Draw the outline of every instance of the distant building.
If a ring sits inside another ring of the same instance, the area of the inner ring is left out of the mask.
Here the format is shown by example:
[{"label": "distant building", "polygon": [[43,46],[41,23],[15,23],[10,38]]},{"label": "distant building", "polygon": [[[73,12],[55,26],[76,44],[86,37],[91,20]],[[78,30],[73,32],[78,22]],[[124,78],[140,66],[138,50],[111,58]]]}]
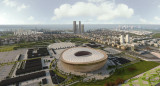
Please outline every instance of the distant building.
[{"label": "distant building", "polygon": [[81,33],[84,33],[84,24],[82,24],[81,27]]},{"label": "distant building", "polygon": [[123,44],[124,44],[124,36],[122,34],[120,37],[120,43]]},{"label": "distant building", "polygon": [[78,24],[76,26],[76,33],[74,34],[78,34],[79,33]]},{"label": "distant building", "polygon": [[73,21],[73,32],[76,34],[77,31],[75,30],[77,30],[76,21]]},{"label": "distant building", "polygon": [[81,21],[79,21],[79,25],[75,23],[77,22],[75,21],[73,21],[73,30],[74,34],[80,34],[84,33],[84,24],[81,24]]},{"label": "distant building", "polygon": [[126,43],[130,43],[130,37],[128,33],[126,36],[125,42],[126,40]]},{"label": "distant building", "polygon": [[14,33],[14,35],[29,35],[42,33],[44,32],[39,32],[30,30],[18,29],[20,30],[15,30]]},{"label": "distant building", "polygon": [[81,21],[79,21],[79,34],[81,34]]}]

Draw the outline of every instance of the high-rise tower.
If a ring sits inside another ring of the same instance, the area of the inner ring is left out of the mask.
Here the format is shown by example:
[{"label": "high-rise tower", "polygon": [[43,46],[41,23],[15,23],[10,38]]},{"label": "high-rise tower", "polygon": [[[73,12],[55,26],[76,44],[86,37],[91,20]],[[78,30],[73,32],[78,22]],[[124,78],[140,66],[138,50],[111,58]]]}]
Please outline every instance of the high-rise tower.
[{"label": "high-rise tower", "polygon": [[120,43],[123,44],[124,44],[124,36],[122,34],[120,37]]},{"label": "high-rise tower", "polygon": [[76,28],[77,30],[76,25],[76,21],[73,21],[73,31],[76,35]]},{"label": "high-rise tower", "polygon": [[126,40],[126,43],[130,43],[130,37],[128,33],[126,36],[125,42]]},{"label": "high-rise tower", "polygon": [[81,21],[79,21],[79,34],[81,34]]},{"label": "high-rise tower", "polygon": [[78,34],[79,33],[78,24],[76,24],[76,34]]},{"label": "high-rise tower", "polygon": [[84,33],[84,24],[81,24],[81,33]]}]

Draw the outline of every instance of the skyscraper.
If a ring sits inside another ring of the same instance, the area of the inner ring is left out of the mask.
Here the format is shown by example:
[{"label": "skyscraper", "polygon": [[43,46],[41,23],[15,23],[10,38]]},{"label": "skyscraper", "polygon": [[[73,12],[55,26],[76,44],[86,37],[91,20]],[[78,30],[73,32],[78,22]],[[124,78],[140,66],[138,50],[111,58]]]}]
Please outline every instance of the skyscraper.
[{"label": "skyscraper", "polygon": [[126,36],[125,42],[126,40],[126,43],[130,43],[130,37],[128,33]]},{"label": "skyscraper", "polygon": [[73,21],[73,31],[76,35],[76,29],[77,31],[76,25],[76,21]]},{"label": "skyscraper", "polygon": [[81,33],[84,33],[84,24],[81,24]]},{"label": "skyscraper", "polygon": [[120,37],[120,43],[123,44],[124,44],[124,36],[122,34]]},{"label": "skyscraper", "polygon": [[81,21],[79,21],[79,34],[81,34]]},{"label": "skyscraper", "polygon": [[74,34],[80,34],[84,33],[84,24],[81,24],[81,21],[79,21],[79,25],[75,23],[77,22],[75,21],[73,21],[73,30]]},{"label": "skyscraper", "polygon": [[76,24],[76,30],[75,34],[79,33],[78,24]]}]

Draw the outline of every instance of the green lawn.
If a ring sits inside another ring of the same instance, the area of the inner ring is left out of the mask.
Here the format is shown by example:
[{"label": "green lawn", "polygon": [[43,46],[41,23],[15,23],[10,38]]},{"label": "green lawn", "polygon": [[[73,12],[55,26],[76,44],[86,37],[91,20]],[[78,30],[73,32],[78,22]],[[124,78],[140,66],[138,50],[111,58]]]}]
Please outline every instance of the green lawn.
[{"label": "green lawn", "polygon": [[8,45],[4,45],[6,46],[0,46],[0,52],[3,52],[15,50],[13,49],[18,46],[14,45],[10,45],[12,46]]},{"label": "green lawn", "polygon": [[86,43],[90,40],[79,38],[71,38],[71,42],[78,42],[78,41],[82,43]]},{"label": "green lawn", "polygon": [[6,38],[13,37],[13,34],[2,34],[4,35],[0,36],[0,38],[4,38],[2,39]]},{"label": "green lawn", "polygon": [[45,42],[25,42],[27,43],[23,43],[17,44],[17,48],[28,48],[37,46],[42,45],[49,45],[49,43]]},{"label": "green lawn", "polygon": [[39,46],[47,46],[52,43],[56,43],[55,42],[54,40],[43,40],[45,41],[31,42],[20,43],[18,44],[8,45],[0,46],[0,52],[3,52],[15,50],[21,48],[29,48]]},{"label": "green lawn", "polygon": [[[44,41],[30,42],[26,42],[17,44],[11,45],[0,46],[0,52],[3,52],[15,50],[21,48],[29,48],[39,46],[47,46],[52,43],[55,43],[55,40],[44,40]],[[82,43],[87,43],[88,41],[88,40],[80,38],[62,38],[64,39],[59,39],[63,42],[69,40],[72,42],[77,42],[78,41]]]},{"label": "green lawn", "polygon": [[154,38],[160,38],[160,33],[157,33],[152,36]]},{"label": "green lawn", "polygon": [[[152,62],[143,61],[136,63],[125,67],[117,70],[112,76],[106,79],[102,80],[100,80],[92,82],[84,82],[86,83],[80,82],[73,85],[71,86],[104,86],[106,82],[113,82],[118,78],[120,78],[124,80],[127,80],[137,75],[147,71],[159,65],[160,65],[160,63]],[[129,71],[128,68],[134,68],[137,70],[133,71]]]}]

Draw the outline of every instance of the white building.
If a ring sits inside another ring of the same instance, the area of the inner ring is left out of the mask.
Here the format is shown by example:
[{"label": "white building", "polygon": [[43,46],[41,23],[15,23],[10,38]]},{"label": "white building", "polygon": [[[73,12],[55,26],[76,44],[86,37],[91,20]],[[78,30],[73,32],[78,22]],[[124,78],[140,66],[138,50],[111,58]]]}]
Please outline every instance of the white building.
[{"label": "white building", "polygon": [[123,44],[124,44],[124,36],[122,34],[120,37],[120,43]]},{"label": "white building", "polygon": [[126,44],[127,42],[129,45],[130,41],[130,37],[128,33],[126,36],[125,42],[126,40]]}]

